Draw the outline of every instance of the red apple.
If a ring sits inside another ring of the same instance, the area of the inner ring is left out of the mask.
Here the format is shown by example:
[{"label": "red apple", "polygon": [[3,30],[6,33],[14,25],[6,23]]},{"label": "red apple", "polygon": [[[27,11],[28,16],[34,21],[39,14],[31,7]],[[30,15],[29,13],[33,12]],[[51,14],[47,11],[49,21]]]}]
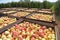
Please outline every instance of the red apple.
[{"label": "red apple", "polygon": [[41,16],[38,16],[39,20]]},{"label": "red apple", "polygon": [[46,30],[46,26],[44,26],[40,28],[44,30],[45,28]]},{"label": "red apple", "polygon": [[39,33],[42,33],[45,32],[41,29],[40,28]]},{"label": "red apple", "polygon": [[35,37],[31,37],[31,39],[29,40],[36,40],[36,38]]},{"label": "red apple", "polygon": [[40,37],[44,37],[44,33],[42,31],[39,35]]},{"label": "red apple", "polygon": [[15,40],[13,37],[12,40]]},{"label": "red apple", "polygon": [[35,38],[39,36],[38,34],[33,34],[32,36],[36,37]]},{"label": "red apple", "polygon": [[20,26],[16,24],[15,27],[15,28],[19,29],[20,27]]},{"label": "red apple", "polygon": [[13,36],[18,36],[20,34],[16,31],[14,31],[12,32]]},{"label": "red apple", "polygon": [[22,31],[27,29],[26,28],[22,27],[18,28]]},{"label": "red apple", "polygon": [[35,31],[35,34],[39,34],[39,31]]}]

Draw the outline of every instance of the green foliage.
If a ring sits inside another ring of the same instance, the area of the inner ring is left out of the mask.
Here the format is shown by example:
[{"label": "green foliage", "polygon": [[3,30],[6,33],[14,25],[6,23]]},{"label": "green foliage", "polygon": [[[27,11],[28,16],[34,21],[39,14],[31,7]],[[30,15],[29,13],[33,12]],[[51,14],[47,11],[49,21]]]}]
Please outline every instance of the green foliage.
[{"label": "green foliage", "polygon": [[49,9],[52,9],[54,12],[55,8],[55,5],[54,5]]},{"label": "green foliage", "polygon": [[60,1],[57,1],[54,8],[55,8],[55,13],[56,15],[60,15]]},{"label": "green foliage", "polygon": [[[24,7],[24,8],[43,8],[44,7],[44,8],[51,8],[52,5],[52,3],[48,2],[47,1],[43,3],[40,2],[11,2],[12,3],[0,4],[0,8],[7,8],[7,7],[9,8],[9,7]],[[43,6],[42,4],[44,4]],[[45,4],[44,4],[45,3]]]},{"label": "green foliage", "polygon": [[53,3],[46,1],[43,2],[43,7],[44,9],[48,9],[52,7],[53,5]]},{"label": "green foliage", "polygon": [[48,1],[44,1],[43,3],[43,7],[45,10],[47,2]]}]

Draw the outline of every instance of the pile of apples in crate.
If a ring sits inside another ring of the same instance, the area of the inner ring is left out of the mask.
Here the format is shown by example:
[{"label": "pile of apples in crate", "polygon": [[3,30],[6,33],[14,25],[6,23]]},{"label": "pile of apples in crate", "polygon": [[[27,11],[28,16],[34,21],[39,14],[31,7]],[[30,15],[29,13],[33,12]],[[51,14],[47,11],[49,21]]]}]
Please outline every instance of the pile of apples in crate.
[{"label": "pile of apples in crate", "polygon": [[9,24],[14,23],[16,20],[16,18],[10,18],[6,16],[2,17],[0,17],[0,28],[1,28],[8,25]]},{"label": "pile of apples in crate", "polygon": [[52,13],[52,10],[50,9],[42,9],[37,12],[39,12],[50,13]]},{"label": "pile of apples in crate", "polygon": [[8,14],[16,12],[17,11],[6,11],[8,12],[3,12],[4,14]]},{"label": "pile of apples in crate", "polygon": [[34,12],[38,10],[38,9],[31,8],[33,9],[29,9],[23,10],[29,12]]},{"label": "pile of apples in crate", "polygon": [[29,18],[39,20],[47,21],[52,22],[53,21],[53,17],[54,16],[45,14],[41,13],[43,14],[37,13],[35,13],[28,17]]},{"label": "pile of apples in crate", "polygon": [[12,16],[23,17],[31,13],[28,12],[18,12],[14,14],[11,14]]},{"label": "pile of apples in crate", "polygon": [[53,29],[51,27],[47,28],[47,26],[41,26],[41,25],[28,22],[23,21],[25,22],[18,24],[17,24],[11,28],[9,29],[7,30],[9,31],[6,31],[1,34],[0,35],[0,40],[55,40],[55,33]]},{"label": "pile of apples in crate", "polygon": [[[36,23],[31,23],[31,22],[24,21],[18,24],[16,23],[17,24],[8,29],[9,29],[0,34],[0,40],[56,40],[56,34],[55,34],[55,30],[53,28],[49,26],[49,27],[43,25],[43,26],[39,24],[36,24]],[[28,18],[30,18],[36,20],[37,19],[37,20],[43,20],[44,21],[52,22],[53,21],[53,16],[52,15],[43,14],[43,12],[41,11],[42,13],[41,14],[39,12],[35,13],[36,10],[35,9],[33,10],[33,9],[27,9],[23,11],[19,11],[19,10],[22,10],[22,9],[19,9],[19,8],[17,9],[17,8],[14,8],[12,11],[6,11],[6,12],[3,12],[4,14],[8,14],[6,17],[4,17],[2,16],[2,17],[0,17],[0,28],[7,26],[8,24],[12,24],[13,25],[12,23],[14,23],[14,22],[18,22],[16,18],[10,18],[10,17],[7,17],[8,15],[11,15],[11,16],[16,16],[16,17],[24,17],[28,15]],[[31,13],[31,15],[28,15],[29,14]],[[45,11],[44,12],[49,13]],[[13,12],[16,12],[16,13],[13,13]],[[12,13],[12,14],[9,14],[9,13]],[[11,8],[12,9],[12,8]],[[14,10],[14,11],[13,11]],[[15,10],[16,10],[16,11]],[[18,10],[18,11],[17,11]],[[17,12],[16,11],[17,11]],[[26,17],[27,18],[27,17]],[[24,18],[23,19],[24,19]],[[9,27],[9,26],[8,27]]]}]

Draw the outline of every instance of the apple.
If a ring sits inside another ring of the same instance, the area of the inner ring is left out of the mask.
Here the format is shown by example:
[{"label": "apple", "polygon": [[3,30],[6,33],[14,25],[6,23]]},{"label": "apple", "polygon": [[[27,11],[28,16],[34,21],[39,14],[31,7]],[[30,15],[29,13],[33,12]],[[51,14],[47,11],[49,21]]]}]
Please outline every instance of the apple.
[{"label": "apple", "polygon": [[39,29],[39,33],[43,33],[45,31],[43,29]]},{"label": "apple", "polygon": [[36,38],[35,37],[31,37],[31,39],[29,40],[36,40]]},{"label": "apple", "polygon": [[47,40],[44,38],[40,39],[43,40]]},{"label": "apple", "polygon": [[8,35],[9,33],[9,31],[5,31],[5,35]]},{"label": "apple", "polygon": [[1,37],[0,40],[2,40]]},{"label": "apple", "polygon": [[14,31],[13,30],[12,34],[15,39],[19,34],[18,32]]},{"label": "apple", "polygon": [[39,35],[39,36],[44,37],[44,33],[42,31]]},{"label": "apple", "polygon": [[20,27],[20,26],[16,24],[15,26],[18,30]]},{"label": "apple", "polygon": [[53,16],[52,15],[42,14],[34,13],[36,14],[33,14],[27,18],[37,19],[35,20],[40,20],[52,22],[53,18],[52,20]]},{"label": "apple", "polygon": [[40,35],[36,34],[31,35],[35,37],[35,38],[40,37],[38,36]]},{"label": "apple", "polygon": [[50,31],[52,31],[52,28],[49,28]]},{"label": "apple", "polygon": [[[1,34],[0,34],[0,37],[2,40],[7,40],[8,38],[9,40],[55,40],[56,37],[55,37],[55,33],[54,30],[50,26],[48,29],[46,26],[41,26],[42,25],[34,24],[34,23],[26,22],[24,21],[23,23],[20,24],[16,24],[16,25]],[[23,25],[23,24],[25,24]],[[27,25],[28,25],[28,26]],[[27,26],[27,27],[26,27]],[[36,26],[36,27],[35,26]]]},{"label": "apple", "polygon": [[12,23],[16,21],[16,18],[10,18],[6,16],[2,17],[0,17],[0,28],[7,26],[7,25]]},{"label": "apple", "polygon": [[39,31],[35,31],[35,34],[39,34]]},{"label": "apple", "polygon": [[23,17],[31,13],[27,12],[18,12],[14,14],[9,14],[11,15],[21,17]]},{"label": "apple", "polygon": [[25,39],[27,36],[25,33],[24,35],[21,36]]},{"label": "apple", "polygon": [[19,35],[18,38],[18,40],[23,40],[23,39],[22,35]]},{"label": "apple", "polygon": [[44,30],[45,28],[46,30],[46,26],[44,26],[40,28]]}]

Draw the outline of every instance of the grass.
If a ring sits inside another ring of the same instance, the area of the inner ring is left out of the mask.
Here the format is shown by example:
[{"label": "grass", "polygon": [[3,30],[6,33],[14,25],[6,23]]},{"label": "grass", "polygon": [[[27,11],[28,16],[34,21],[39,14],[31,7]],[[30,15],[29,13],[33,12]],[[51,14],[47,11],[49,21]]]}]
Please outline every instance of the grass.
[{"label": "grass", "polygon": [[59,34],[60,32],[60,16],[56,16],[56,23],[58,24],[59,30]]},{"label": "grass", "polygon": [[60,25],[60,16],[56,16],[56,23]]}]

